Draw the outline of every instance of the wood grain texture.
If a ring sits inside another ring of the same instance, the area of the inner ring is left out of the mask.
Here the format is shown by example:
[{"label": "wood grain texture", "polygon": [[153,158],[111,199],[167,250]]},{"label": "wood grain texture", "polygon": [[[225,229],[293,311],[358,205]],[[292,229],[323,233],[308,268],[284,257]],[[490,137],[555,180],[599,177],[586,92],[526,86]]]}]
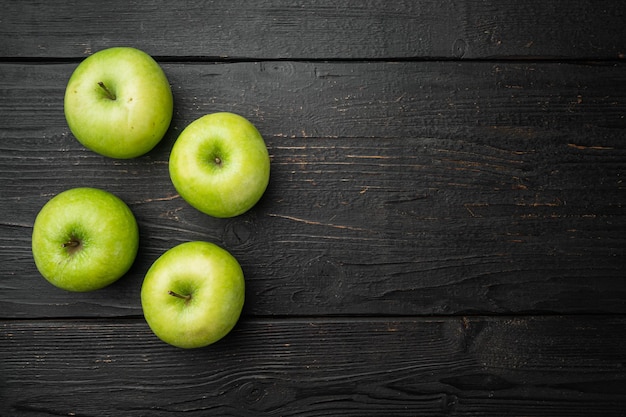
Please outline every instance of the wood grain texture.
[{"label": "wood grain texture", "polygon": [[623,348],[626,326],[624,318],[576,317],[543,317],[343,320],[243,320],[227,338],[210,348],[190,351],[172,348],[156,340],[142,320],[22,321],[0,322],[0,369],[2,377],[0,389],[0,410],[10,416],[76,415],[123,416],[207,415],[252,416],[378,416],[383,415],[406,416],[621,416],[626,405],[626,355]]},{"label": "wood grain texture", "polygon": [[[32,65],[0,64],[0,93],[6,98],[0,104],[0,205],[2,234],[0,310],[3,317],[65,317],[80,309],[82,316],[140,315],[138,292],[144,273],[157,256],[177,243],[196,239],[214,241],[236,254],[246,272],[248,287],[247,315],[379,315],[538,312],[625,312],[626,284],[623,279],[626,223],[624,203],[626,85],[624,65],[580,65],[549,63],[299,63],[278,61],[262,63],[201,64],[163,64],[175,92],[175,118],[163,142],[146,157],[125,161],[107,159],[84,149],[69,133],[62,111],[62,96],[74,64]],[[38,274],[30,256],[30,234],[37,211],[54,194],[75,186],[97,186],[116,193],[132,207],[140,224],[142,243],[138,260],[129,274],[113,287],[93,294],[68,294],[50,287]],[[251,119],[266,139],[272,158],[272,179],[266,194],[253,211],[231,220],[210,219],[191,208],[175,192],[167,172],[168,151],[178,135],[193,119],[214,111],[233,111]],[[33,301],[32,292],[45,294]]]},{"label": "wood grain texture", "polygon": [[[625,2],[606,0],[504,1],[261,0],[68,2],[27,0],[3,4],[0,20],[0,416],[319,416],[556,417],[623,416],[626,409],[626,262],[625,178],[626,166],[626,47]],[[63,114],[63,95],[68,78],[81,59],[101,49],[122,44],[137,47],[156,57],[170,79],[175,99],[175,116],[165,139],[149,154],[133,160],[110,160],[86,150],[70,135]],[[40,277],[31,258],[30,238],[35,217],[42,205],[59,191],[78,186],[98,186],[119,195],[132,208],[140,225],[141,245],[137,261],[127,275],[107,289],[77,295],[55,289]],[[139,293],[144,274],[155,259],[172,245],[191,240],[210,240],[230,250],[242,264],[247,284],[245,312],[232,334],[209,348],[187,351],[170,347],[153,336],[142,317]],[[243,114],[259,128],[271,153],[272,177],[266,195],[249,213],[233,219],[214,219],[197,212],[177,195],[168,177],[168,154],[179,133],[194,119],[216,110]]]},{"label": "wood grain texture", "polygon": [[511,1],[489,2],[470,0],[393,1],[372,0],[364,1],[342,0],[307,1],[277,0],[250,3],[238,0],[204,2],[196,0],[131,2],[119,0],[102,3],[29,0],[9,3],[3,7],[0,29],[0,57],[21,58],[80,58],[103,48],[121,45],[134,45],[153,55],[167,57],[204,57],[238,59],[375,59],[457,58],[532,57],[578,59],[622,59],[626,50],[625,5],[621,2],[607,0]]}]

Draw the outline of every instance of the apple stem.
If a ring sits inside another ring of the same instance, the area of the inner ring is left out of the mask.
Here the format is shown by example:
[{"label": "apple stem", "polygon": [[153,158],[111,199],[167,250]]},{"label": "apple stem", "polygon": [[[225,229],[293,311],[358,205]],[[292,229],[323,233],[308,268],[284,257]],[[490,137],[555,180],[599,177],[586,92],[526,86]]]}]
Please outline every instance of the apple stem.
[{"label": "apple stem", "polygon": [[170,290],[169,292],[168,290],[168,294],[175,297],[188,301],[191,299],[191,295],[182,295]]},{"label": "apple stem", "polygon": [[69,247],[74,248],[80,245],[81,244],[77,241],[75,240],[71,240],[61,245],[65,248]]},{"label": "apple stem", "polygon": [[116,96],[107,88],[103,82],[98,82],[98,84],[106,93],[109,99],[114,100],[116,100]]}]

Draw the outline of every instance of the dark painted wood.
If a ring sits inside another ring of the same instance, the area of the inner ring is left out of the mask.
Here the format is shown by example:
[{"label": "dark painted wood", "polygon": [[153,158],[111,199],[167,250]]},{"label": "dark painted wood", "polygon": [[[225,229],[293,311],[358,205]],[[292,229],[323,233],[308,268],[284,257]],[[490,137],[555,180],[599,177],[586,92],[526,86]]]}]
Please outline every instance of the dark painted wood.
[{"label": "dark painted wood", "polygon": [[626,354],[624,350],[626,320],[584,317],[538,317],[421,319],[243,320],[225,340],[207,349],[185,351],[157,343],[144,322],[135,320],[39,321],[0,323],[0,357],[11,359],[2,361],[4,415],[19,416],[59,415],[190,416],[222,415],[237,416],[416,416],[582,416],[621,416],[626,406]]},{"label": "dark painted wood", "polygon": [[[622,206],[626,201],[622,176],[626,168],[624,66],[506,63],[269,63],[165,64],[175,92],[176,115],[166,139],[146,157],[128,161],[111,160],[85,150],[70,134],[61,110],[64,86],[75,65],[2,65],[3,125],[0,173],[3,183],[1,204],[4,248],[0,270],[6,279],[0,302],[4,317],[66,316],[79,308],[83,315],[140,315],[138,292],[145,271],[161,252],[184,240],[205,239],[225,246],[239,258],[247,275],[249,298],[245,312],[256,315],[297,314],[451,314],[467,312],[626,312],[623,275],[626,220]],[[99,186],[117,194],[131,206],[140,223],[142,242],[137,264],[119,284],[102,292],[77,295],[55,290],[39,277],[30,255],[30,230],[38,210],[54,194],[75,186]],[[227,220],[212,219],[197,212],[178,197],[168,177],[167,164],[171,144],[188,123],[206,113],[223,110],[237,112],[251,119],[265,136],[272,158],[272,182],[261,203],[243,217]],[[45,295],[32,302],[32,290]]]},{"label": "dark painted wood", "polygon": [[[47,2],[29,0],[3,5],[0,21],[0,416],[208,416],[623,416],[626,405],[624,338],[626,334],[626,230],[624,176],[626,169],[626,32],[623,1],[586,1],[303,1]],[[62,113],[66,81],[81,58],[100,49],[121,44],[142,48],[157,58],[170,79],[175,97],[175,117],[164,141],[145,157],[124,161],[103,158],[85,149],[71,136]],[[32,225],[39,208],[56,193],[75,186],[97,186],[116,193],[128,203],[140,222],[141,248],[135,265],[118,283],[99,291],[79,295],[52,288],[36,271],[30,252]],[[141,315],[139,291],[146,270],[164,250],[187,240],[208,240],[224,246],[240,260],[247,278],[245,314],[231,335],[209,348],[187,351],[163,344],[150,332]],[[168,178],[167,159],[176,137],[193,119],[214,111],[233,111],[250,119],[265,137],[272,159],[272,178],[265,197],[249,213],[233,219],[212,219],[191,208],[177,195]]]},{"label": "dark painted wood", "polygon": [[110,46],[133,45],[153,55],[172,57],[202,57],[238,59],[345,59],[446,58],[543,57],[577,59],[597,58],[622,59],[626,50],[625,6],[623,2],[610,0],[506,1],[490,2],[470,0],[386,1],[323,0],[314,2],[275,0],[261,2],[184,0],[171,2],[114,0],[106,3],[78,2],[27,0],[3,7],[0,29],[0,56],[18,58],[58,58],[81,57]]}]

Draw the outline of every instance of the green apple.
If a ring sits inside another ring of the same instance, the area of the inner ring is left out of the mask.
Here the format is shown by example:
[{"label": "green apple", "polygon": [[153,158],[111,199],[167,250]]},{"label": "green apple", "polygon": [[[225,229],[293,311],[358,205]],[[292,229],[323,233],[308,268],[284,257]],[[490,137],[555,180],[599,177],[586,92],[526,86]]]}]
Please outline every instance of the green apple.
[{"label": "green apple", "polygon": [[270,169],[270,161],[266,145],[260,133],[251,122],[239,115],[225,112],[206,115],[192,122],[181,132],[172,149],[169,161],[169,170],[172,183],[182,198],[201,212],[219,218],[233,217],[244,213],[256,204],[265,191],[269,181]]},{"label": "green apple", "polygon": [[65,93],[64,106],[65,116],[70,129],[78,141],[93,151],[112,158],[125,159],[140,156],[153,149],[165,134],[170,124],[173,112],[173,98],[168,80],[162,69],[151,56],[140,50],[129,47],[115,47],[96,52],[81,62],[70,77]]},{"label": "green apple", "polygon": [[70,291],[83,292],[102,288],[114,282],[124,275],[134,262],[138,250],[139,236],[137,222],[129,207],[118,197],[104,190],[93,188],[73,188],[57,194],[44,205],[35,219],[32,236],[32,252],[36,266],[43,277],[55,286]]},{"label": "green apple", "polygon": [[245,289],[244,276],[239,263],[228,251],[212,243],[197,241],[183,243],[168,250],[155,261],[146,274],[141,289],[141,300],[144,316],[149,326],[156,336],[165,342],[180,348],[193,348],[204,347],[217,341],[230,332],[237,322],[243,307]]}]

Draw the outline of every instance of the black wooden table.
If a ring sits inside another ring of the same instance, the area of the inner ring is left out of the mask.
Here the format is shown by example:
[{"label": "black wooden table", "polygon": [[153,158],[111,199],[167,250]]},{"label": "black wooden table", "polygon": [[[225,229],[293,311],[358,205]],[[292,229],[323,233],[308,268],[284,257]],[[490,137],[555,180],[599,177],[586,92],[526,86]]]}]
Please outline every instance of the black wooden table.
[{"label": "black wooden table", "polygon": [[[625,3],[616,1],[343,1],[291,1],[49,2],[30,0],[2,5],[0,24],[0,416],[613,416],[626,415],[626,216],[626,61]],[[133,160],[111,160],[84,149],[70,133],[63,115],[63,95],[70,73],[89,53],[119,45],[134,46],[156,57],[170,80],[175,100],[175,115],[166,137],[151,153]],[[29,242],[35,214],[52,195],[80,185],[110,190],[127,202],[140,222],[141,248],[132,270],[113,286],[91,293],[69,293],[52,287],[36,272]],[[139,297],[142,280],[151,263],[168,248],[191,239],[218,243],[239,258],[247,278],[246,306],[238,326],[224,340],[204,349],[181,350],[159,342],[144,322]],[[177,135],[195,118],[217,111],[232,111],[252,120],[266,140],[272,161],[272,178],[264,198],[249,212],[234,219],[215,219],[201,214],[178,197],[168,177],[168,155]]]}]

